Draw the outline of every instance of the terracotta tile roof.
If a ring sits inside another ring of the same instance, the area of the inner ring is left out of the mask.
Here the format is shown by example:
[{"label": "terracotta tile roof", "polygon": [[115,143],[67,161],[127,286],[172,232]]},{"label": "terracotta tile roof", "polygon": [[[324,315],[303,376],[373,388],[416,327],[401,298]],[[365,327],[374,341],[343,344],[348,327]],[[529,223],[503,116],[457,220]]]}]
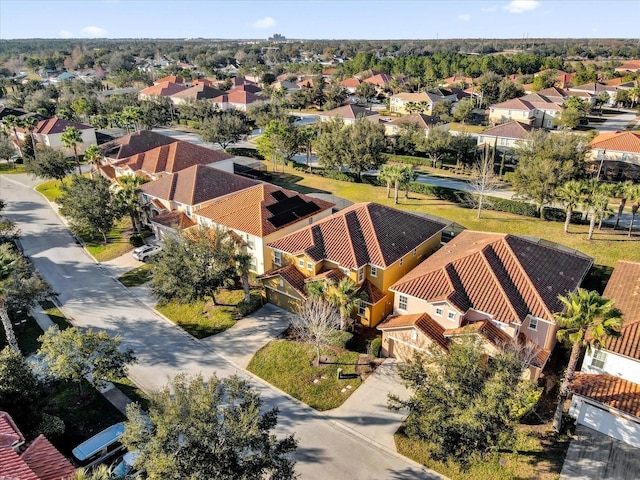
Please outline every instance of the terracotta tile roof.
[{"label": "terracotta tile roof", "polygon": [[172,98],[201,100],[199,99],[212,99],[221,95],[225,93],[223,91],[201,83],[195,85],[191,87],[171,95]]},{"label": "terracotta tile roof", "polygon": [[355,119],[368,116],[378,115],[378,113],[371,111],[367,108],[355,105],[346,105],[322,113],[320,116],[327,117],[336,117],[348,119]]},{"label": "terracotta tile roof", "polygon": [[374,305],[386,298],[386,294],[379,290],[373,283],[366,279],[356,293],[362,293],[366,293],[366,302],[372,305]]},{"label": "terracotta tile roof", "polygon": [[639,70],[640,68],[640,60],[632,60],[616,68],[615,70],[625,70],[632,71]]},{"label": "terracotta tile roof", "polygon": [[116,173],[114,168],[110,165],[99,165],[98,168],[99,173],[109,180],[115,180],[116,178]]},{"label": "terracotta tile roof", "polygon": [[418,103],[423,101],[429,103],[429,104],[443,100],[447,96],[454,95],[453,91],[444,90],[440,89],[435,89],[429,91],[416,93],[410,92],[403,92],[396,94],[392,95],[391,98],[397,98],[405,101],[406,102],[411,102]]},{"label": "terracotta tile roof", "polygon": [[215,223],[256,236],[262,237],[326,210],[332,208],[334,204],[265,183],[256,185],[255,187],[236,192],[215,201],[195,214],[209,219]]},{"label": "terracotta tile roof", "polygon": [[593,82],[569,88],[569,91],[584,91],[596,94],[602,92],[615,92],[617,88],[609,86],[597,82]]},{"label": "terracotta tile roof", "polygon": [[25,439],[10,415],[8,413],[0,411],[0,447],[6,446],[9,447],[17,443],[24,442]]},{"label": "terracotta tile roof", "polygon": [[333,269],[329,269],[312,276],[306,278],[305,283],[316,281],[324,280],[335,284],[339,283],[341,279],[347,276],[338,268]]},{"label": "terracotta tile roof", "polygon": [[589,144],[593,149],[604,149],[614,151],[640,153],[640,134],[627,131],[625,132],[611,132],[603,133],[594,138]]},{"label": "terracotta tile roof", "polygon": [[338,84],[346,88],[356,88],[361,82],[362,81],[356,78],[347,78]]},{"label": "terracotta tile roof", "polygon": [[467,84],[471,84],[473,82],[472,78],[463,76],[464,75],[455,75],[444,79],[443,83],[451,85],[451,84],[455,84],[463,82]]},{"label": "terracotta tile roof", "polygon": [[174,173],[195,165],[204,165],[232,158],[233,157],[221,151],[199,146],[189,142],[181,141],[176,141],[123,159],[115,163],[114,166],[122,168],[128,168],[134,172],[139,172],[148,174],[169,173]]},{"label": "terracotta tile roof", "polygon": [[495,347],[500,348],[512,341],[512,338],[505,332],[495,325],[492,321],[487,319],[471,323],[457,328],[444,330],[443,336],[448,337],[473,334],[480,335]]},{"label": "terracotta tile roof", "polygon": [[256,94],[259,92],[261,92],[261,88],[254,84],[245,84],[234,87],[228,91],[228,93],[239,92],[247,92],[251,93]]},{"label": "terracotta tile roof", "polygon": [[364,82],[372,84],[381,87],[388,85],[392,80],[391,76],[385,73],[379,73],[381,74],[374,75],[368,78],[364,79]]},{"label": "terracotta tile roof", "polygon": [[450,342],[444,335],[445,329],[426,313],[403,315],[389,317],[383,322],[377,326],[377,329],[382,331],[386,330],[410,327],[414,327],[423,334],[439,345],[442,349],[447,350]]},{"label": "terracotta tile roof", "polygon": [[459,311],[464,312],[471,308],[491,314],[498,320],[505,323],[522,322],[528,314],[551,321],[554,313],[562,310],[562,304],[558,301],[557,296],[577,289],[592,265],[592,259],[518,236],[468,231],[464,231],[393,285],[391,290],[427,301],[446,300],[453,304]]},{"label": "terracotta tile roof", "polygon": [[337,71],[338,70],[334,67],[332,67],[322,70],[322,75],[332,75],[336,73]]},{"label": "terracotta tile roof", "polygon": [[247,84],[248,85],[255,85],[255,82],[250,81],[245,78],[246,77],[240,76],[236,76],[231,78],[231,83],[233,88],[234,87],[239,86]]},{"label": "terracotta tile roof", "polygon": [[173,229],[180,230],[184,230],[192,227],[196,225],[184,212],[176,210],[172,211],[166,212],[151,218],[150,221]]},{"label": "terracotta tile roof", "polygon": [[74,475],[75,469],[67,459],[41,434],[35,439],[21,455],[22,460],[27,464],[40,480],[65,480],[70,478]]},{"label": "terracotta tile roof", "polygon": [[244,91],[238,90],[232,90],[227,93],[214,98],[213,101],[215,103],[223,103],[250,104],[259,101],[266,101],[266,98],[255,94],[251,92]]},{"label": "terracotta tile roof", "polygon": [[509,122],[490,128],[478,134],[478,136],[489,136],[516,139],[524,139],[533,128],[529,125],[514,120]]},{"label": "terracotta tile roof", "polygon": [[490,104],[490,108],[503,109],[519,110],[523,110],[530,111],[535,109],[534,105],[527,101],[519,98],[515,98],[507,101],[491,105]]},{"label": "terracotta tile roof", "polygon": [[623,323],[620,337],[611,339],[605,344],[606,350],[635,359],[640,360],[640,263],[624,261],[618,261],[603,294],[607,298],[614,299],[614,306],[623,313]]},{"label": "terracotta tile roof", "polygon": [[571,383],[570,388],[572,392],[636,417],[640,417],[640,385],[612,375],[606,374],[594,374],[576,373]]},{"label": "terracotta tile roof", "polygon": [[40,480],[38,477],[17,453],[11,447],[0,447],[0,478],[6,478],[14,480]]},{"label": "terracotta tile roof", "polygon": [[168,83],[181,84],[188,83],[190,80],[180,76],[170,75],[171,76],[166,76],[161,78],[154,82],[154,84]]},{"label": "terracotta tile roof", "polygon": [[210,200],[261,184],[260,182],[203,165],[196,165],[140,186],[141,191],[149,196],[193,206]]},{"label": "terracotta tile roof", "polygon": [[330,260],[345,268],[355,269],[367,264],[385,268],[398,260],[429,239],[441,232],[445,225],[411,213],[374,203],[355,204],[311,225],[269,244],[272,248],[286,252],[294,255],[304,253],[315,261]]},{"label": "terracotta tile roof", "polygon": [[175,138],[167,136],[148,130],[141,130],[103,144],[100,148],[105,156],[118,160],[122,159],[151,150],[155,148],[177,142]]},{"label": "terracotta tile roof", "polygon": [[259,279],[264,279],[271,278],[278,275],[300,294],[302,298],[306,298],[305,283],[305,276],[293,265],[291,264],[286,266],[273,269],[257,277]]},{"label": "terracotta tile roof", "polygon": [[94,127],[76,122],[71,121],[58,118],[52,118],[50,119],[39,121],[34,130],[34,134],[41,134],[43,135],[63,133],[67,127],[74,127],[80,130],[84,130],[93,129]]},{"label": "terracotta tile roof", "polygon": [[437,117],[419,113],[416,114],[412,114],[400,117],[389,122],[388,121],[388,125],[395,125],[400,126],[410,124],[414,124],[423,129],[427,129],[435,125],[441,124],[443,122]]},{"label": "terracotta tile roof", "polygon": [[164,82],[162,83],[158,83],[152,86],[142,89],[139,93],[139,95],[156,96],[170,96],[182,91],[184,91],[187,87],[178,84],[176,83]]},{"label": "terracotta tile roof", "polygon": [[202,79],[197,79],[192,82],[193,85],[203,85],[211,87],[215,87],[216,86],[216,82],[206,78],[200,78]]}]

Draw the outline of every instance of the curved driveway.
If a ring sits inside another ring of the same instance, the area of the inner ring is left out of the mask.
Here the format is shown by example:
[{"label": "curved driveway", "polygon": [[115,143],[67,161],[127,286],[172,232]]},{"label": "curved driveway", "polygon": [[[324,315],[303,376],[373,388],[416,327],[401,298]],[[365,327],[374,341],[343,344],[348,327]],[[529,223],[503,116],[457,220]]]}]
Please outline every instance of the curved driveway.
[{"label": "curved driveway", "polygon": [[0,175],[0,197],[7,201],[6,215],[17,223],[22,233],[21,241],[25,254],[30,257],[36,267],[57,292],[64,311],[76,326],[100,328],[122,336],[125,344],[135,350],[139,362],[131,368],[131,376],[143,389],[150,390],[164,386],[170,378],[180,372],[199,373],[206,377],[215,372],[221,377],[236,373],[249,379],[260,392],[267,407],[276,406],[280,409],[278,435],[294,433],[300,444],[295,455],[298,462],[297,469],[303,479],[343,479],[358,480],[425,478],[443,478],[416,465],[369,438],[336,424],[331,419],[296,401],[269,385],[250,376],[246,372],[217,354],[213,346],[207,346],[184,333],[181,329],[163,319],[132,295],[100,265],[95,263],[75,242],[69,231],[44,198],[32,189],[36,182],[24,175]]}]

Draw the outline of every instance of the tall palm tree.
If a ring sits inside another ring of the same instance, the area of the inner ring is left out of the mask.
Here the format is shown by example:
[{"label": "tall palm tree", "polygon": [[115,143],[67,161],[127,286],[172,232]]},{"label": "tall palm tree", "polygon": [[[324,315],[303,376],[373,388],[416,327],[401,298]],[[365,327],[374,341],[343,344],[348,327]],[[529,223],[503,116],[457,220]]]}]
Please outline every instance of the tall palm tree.
[{"label": "tall palm tree", "polygon": [[591,215],[589,227],[588,240],[592,240],[596,222],[602,223],[602,220],[608,211],[608,205],[610,192],[608,186],[596,183],[592,190],[588,193],[583,202],[586,208],[591,210]]},{"label": "tall palm tree", "polygon": [[32,145],[34,153],[36,151],[36,142],[33,133],[38,123],[38,119],[31,115],[29,115],[21,119],[21,126],[28,131],[31,138]]},{"label": "tall palm tree", "polygon": [[340,280],[337,285],[333,285],[329,288],[328,295],[329,303],[339,310],[341,318],[341,330],[345,330],[352,323],[351,319],[351,315],[356,308],[358,308],[360,301],[367,301],[366,294],[362,293],[358,293],[358,285],[352,279],[345,277]]},{"label": "tall palm tree", "polygon": [[619,201],[615,225],[614,224],[614,229],[618,228],[620,219],[626,205],[628,198],[629,194],[631,194],[634,187],[633,181],[628,180],[617,184],[613,187],[612,192],[612,196],[620,200]]},{"label": "tall palm tree", "polygon": [[3,123],[6,128],[12,132],[14,140],[18,146],[19,151],[21,158],[23,155],[22,149],[20,143],[17,136],[17,128],[20,123],[19,119],[14,115],[8,115],[3,119]]},{"label": "tall palm tree", "polygon": [[125,175],[118,178],[118,182],[121,188],[116,194],[120,205],[128,212],[135,232],[139,234],[142,230],[142,206],[140,202],[140,186],[148,181],[144,178],[137,175]]},{"label": "tall palm tree", "polygon": [[568,233],[572,214],[577,207],[582,203],[585,192],[585,183],[579,180],[570,180],[557,189],[556,193],[557,199],[562,203],[566,211],[566,215],[564,225],[564,232]]},{"label": "tall palm tree", "polygon": [[307,294],[309,298],[326,298],[328,290],[329,284],[325,281],[320,280],[316,281],[312,281],[305,284],[305,289]]},{"label": "tall palm tree", "polygon": [[390,189],[393,182],[393,170],[395,166],[389,164],[385,164],[380,168],[378,176],[379,181],[386,183],[386,198],[390,198]]},{"label": "tall palm tree", "polygon": [[405,199],[408,199],[410,184],[417,179],[417,174],[414,170],[412,165],[401,165],[401,178],[400,185],[404,187],[405,191],[405,196],[404,194]]},{"label": "tall palm tree", "polygon": [[104,157],[100,148],[96,145],[92,145],[87,148],[84,155],[84,158],[90,166],[90,176],[93,180],[93,175],[98,166]]},{"label": "tall palm tree", "polygon": [[81,175],[81,169],[77,149],[79,144],[83,143],[82,136],[82,132],[75,127],[71,126],[67,126],[61,136],[61,141],[65,147],[73,149],[74,155],[77,165],[78,170],[78,174]]},{"label": "tall palm tree", "polygon": [[627,193],[628,197],[628,202],[632,202],[631,213],[631,218],[628,230],[628,236],[630,237],[631,235],[635,218],[640,207],[640,185],[636,185],[631,187]]},{"label": "tall palm tree", "polygon": [[565,307],[565,311],[554,315],[557,323],[560,328],[557,333],[558,340],[572,346],[570,357],[559,392],[559,402],[554,419],[553,427],[556,432],[560,431],[564,404],[569,395],[570,383],[574,376],[581,349],[586,346],[589,350],[592,347],[598,348],[606,339],[619,336],[622,323],[622,316],[619,310],[615,309],[612,300],[604,298],[598,292],[579,289],[576,293],[569,293],[565,296],[558,297]]}]

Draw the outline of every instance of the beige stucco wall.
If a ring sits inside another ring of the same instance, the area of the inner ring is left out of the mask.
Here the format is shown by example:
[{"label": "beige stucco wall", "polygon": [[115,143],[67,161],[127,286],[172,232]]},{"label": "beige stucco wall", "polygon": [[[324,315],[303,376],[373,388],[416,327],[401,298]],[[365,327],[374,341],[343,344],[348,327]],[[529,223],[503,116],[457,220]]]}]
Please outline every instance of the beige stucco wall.
[{"label": "beige stucco wall", "polygon": [[381,352],[383,356],[392,356],[401,361],[406,361],[413,357],[415,352],[426,353],[429,346],[432,342],[429,338],[419,332],[416,327],[410,327],[388,330],[383,331],[382,338],[382,347]]}]

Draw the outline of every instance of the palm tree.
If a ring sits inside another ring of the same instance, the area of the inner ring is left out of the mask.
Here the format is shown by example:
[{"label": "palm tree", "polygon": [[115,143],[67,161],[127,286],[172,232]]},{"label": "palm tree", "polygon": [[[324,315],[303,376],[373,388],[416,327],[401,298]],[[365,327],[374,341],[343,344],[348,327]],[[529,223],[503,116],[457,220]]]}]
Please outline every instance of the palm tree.
[{"label": "palm tree", "polygon": [[390,198],[390,189],[393,182],[393,176],[395,165],[386,164],[381,167],[378,176],[379,181],[386,183],[386,198]]},{"label": "palm tree", "polygon": [[5,332],[8,345],[15,351],[20,352],[14,330],[6,308],[7,291],[3,284],[5,284],[10,278],[15,267],[16,257],[9,250],[9,244],[4,244],[0,250],[0,320],[3,326]]},{"label": "palm tree", "polygon": [[13,133],[14,140],[18,146],[21,158],[23,155],[22,149],[20,143],[17,136],[17,128],[20,123],[19,119],[14,115],[7,115],[3,120],[4,126]]},{"label": "palm tree", "polygon": [[78,144],[83,143],[82,136],[82,132],[75,127],[71,126],[67,126],[61,136],[61,141],[65,147],[73,149],[75,159],[77,164],[78,170],[78,174],[81,175],[81,169],[78,155],[77,150]]},{"label": "palm tree", "polygon": [[[401,176],[400,185],[404,187],[405,191],[405,199],[408,199],[409,190],[411,182],[415,181],[418,174],[414,170],[412,165],[407,164],[401,166]],[[397,204],[397,198],[396,201]]]},{"label": "palm tree", "polygon": [[114,478],[111,468],[106,465],[100,465],[90,470],[89,469],[81,468],[77,469],[75,473],[71,478],[71,480],[110,480]]},{"label": "palm tree", "polygon": [[32,115],[28,115],[20,120],[21,126],[27,130],[31,138],[32,146],[35,153],[36,151],[36,142],[33,133],[38,123],[38,119]]},{"label": "palm tree", "polygon": [[249,273],[251,262],[252,257],[246,252],[242,246],[236,251],[235,260],[236,270],[242,284],[244,292],[244,303],[249,304],[251,300],[250,290]]},{"label": "palm tree", "polygon": [[121,188],[117,193],[117,197],[120,205],[129,213],[134,231],[139,234],[142,230],[142,208],[139,196],[141,185],[147,182],[146,178],[136,175],[125,175],[118,178],[118,182]]},{"label": "palm tree", "polygon": [[333,285],[329,288],[328,295],[329,303],[339,310],[341,318],[341,330],[345,330],[352,322],[350,317],[353,311],[359,306],[360,301],[367,301],[365,292],[358,293],[358,286],[350,277],[345,277],[340,280],[337,285]]},{"label": "palm tree", "polygon": [[575,293],[569,293],[565,296],[558,297],[565,307],[565,311],[554,315],[557,323],[560,328],[557,333],[558,340],[572,346],[571,354],[559,392],[559,402],[554,419],[553,427],[556,432],[560,431],[564,404],[569,395],[570,382],[573,378],[581,350],[585,345],[589,350],[592,346],[597,348],[609,338],[619,336],[622,323],[622,315],[613,305],[613,300],[604,298],[598,292],[580,289]]},{"label": "palm tree", "polygon": [[92,145],[87,148],[84,155],[84,158],[90,166],[90,176],[93,180],[93,174],[97,167],[103,159],[103,155],[101,149],[96,145]]},{"label": "palm tree", "polygon": [[621,183],[616,184],[613,189],[612,193],[614,197],[619,199],[619,203],[617,213],[616,221],[614,226],[614,230],[618,228],[620,219],[626,205],[628,198],[629,194],[632,194],[632,190],[634,186],[633,182],[629,180]]},{"label": "palm tree", "polygon": [[592,240],[593,234],[597,220],[601,226],[602,220],[608,211],[609,193],[609,188],[603,184],[596,184],[591,193],[587,196],[583,202],[586,208],[591,210],[591,214],[588,237],[588,240]]},{"label": "palm tree", "polygon": [[311,281],[305,284],[305,288],[308,298],[326,298],[328,290],[328,284],[326,281],[319,280],[315,281]]},{"label": "palm tree", "polygon": [[585,192],[585,186],[584,182],[577,180],[571,180],[562,185],[556,192],[557,199],[562,203],[566,211],[566,216],[564,226],[564,232],[568,233],[572,214],[577,207],[582,203]]},{"label": "palm tree", "polygon": [[630,237],[632,232],[634,220],[640,206],[640,186],[635,184],[627,193],[628,197],[628,201],[632,203],[631,214],[631,218],[628,231],[628,236]]}]

